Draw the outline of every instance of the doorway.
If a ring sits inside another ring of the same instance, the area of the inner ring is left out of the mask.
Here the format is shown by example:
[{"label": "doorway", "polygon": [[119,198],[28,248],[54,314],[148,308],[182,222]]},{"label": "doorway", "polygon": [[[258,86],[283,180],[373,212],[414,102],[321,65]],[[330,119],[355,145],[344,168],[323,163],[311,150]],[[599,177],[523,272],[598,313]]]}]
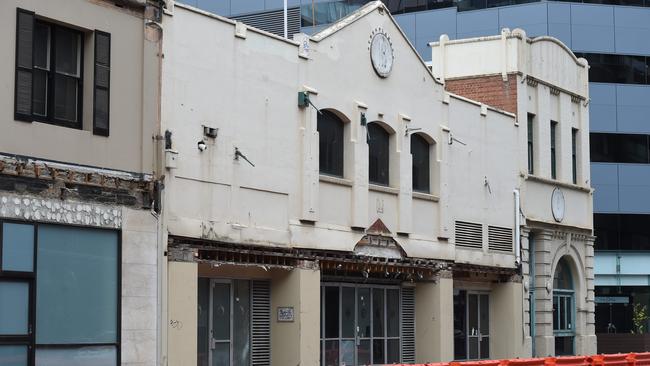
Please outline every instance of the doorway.
[{"label": "doorway", "polygon": [[462,290],[456,290],[454,297],[454,357],[458,360],[467,360],[488,359],[490,356],[489,350],[490,346],[489,323],[489,293],[473,292]]},{"label": "doorway", "polygon": [[251,362],[251,281],[245,280],[211,279],[201,278],[199,282],[198,343],[198,366],[249,366]]},{"label": "doorway", "polygon": [[321,290],[321,366],[354,366],[397,363],[401,362],[401,313],[400,308],[401,292],[398,286],[341,284],[323,284]]}]

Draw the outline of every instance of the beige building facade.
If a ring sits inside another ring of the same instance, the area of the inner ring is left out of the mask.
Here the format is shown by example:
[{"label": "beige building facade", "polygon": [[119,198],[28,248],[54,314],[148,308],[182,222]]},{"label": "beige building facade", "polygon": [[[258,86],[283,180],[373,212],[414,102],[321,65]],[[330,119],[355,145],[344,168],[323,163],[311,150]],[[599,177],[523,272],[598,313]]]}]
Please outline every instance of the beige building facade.
[{"label": "beige building facade", "polygon": [[6,51],[0,62],[0,277],[0,365],[157,365],[159,317],[158,298],[159,234],[156,156],[158,150],[160,69],[159,55],[160,31],[155,15],[161,13],[157,4],[144,1],[119,1],[56,0],[52,1],[11,0],[0,3],[1,43]]},{"label": "beige building facade", "polygon": [[[528,39],[519,31],[493,38],[441,43],[445,50],[428,69],[381,2],[372,3],[313,36],[299,35],[290,41],[178,2],[168,2],[164,17],[161,132],[165,136],[162,223],[167,265],[161,274],[163,323],[161,360],[169,365],[352,365],[443,361],[594,352],[593,319],[593,248],[588,160],[587,65],[554,39]],[[482,100],[462,92],[462,79],[495,75],[508,85],[497,90],[507,101]],[[530,115],[535,133],[529,142],[528,121]],[[535,170],[527,170],[529,149]],[[486,70],[472,64],[484,60]],[[454,79],[459,90],[450,93]]]},{"label": "beige building facade", "polygon": [[[592,199],[593,191],[590,187],[589,163],[588,66],[586,60],[576,58],[564,44],[550,37],[527,39],[524,31],[503,29],[501,36],[452,41],[443,35],[438,43],[432,43],[432,72],[440,80],[445,82],[447,90],[482,100],[491,98],[490,102],[515,113],[520,132],[518,145],[527,147],[526,152],[521,152],[518,166],[522,220],[522,272],[525,292],[524,306],[526,329],[526,342],[530,342],[533,355],[540,356],[559,354],[591,354],[596,352],[594,321],[594,260],[592,226]],[[477,57],[487,53],[496,57]]]}]

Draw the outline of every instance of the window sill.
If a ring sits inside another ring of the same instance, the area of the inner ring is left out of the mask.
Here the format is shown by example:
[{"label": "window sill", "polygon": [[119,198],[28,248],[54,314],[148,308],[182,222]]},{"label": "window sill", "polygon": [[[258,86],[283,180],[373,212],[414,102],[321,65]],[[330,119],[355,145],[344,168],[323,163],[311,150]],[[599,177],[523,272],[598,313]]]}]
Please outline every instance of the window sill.
[{"label": "window sill", "polygon": [[321,174],[319,177],[319,181],[343,186],[351,187],[353,186],[353,182],[351,180],[334,176],[324,175]]},{"label": "window sill", "polygon": [[411,196],[415,199],[437,202],[439,201],[439,197],[435,195],[429,193],[417,192],[414,191]]},{"label": "window sill", "polygon": [[569,189],[586,192],[588,193],[592,192],[592,187],[586,187],[571,183],[564,182],[553,179],[532,175],[526,173],[522,173],[521,176],[526,180],[554,185]]},{"label": "window sill", "polygon": [[369,184],[368,189],[369,187],[369,191],[372,191],[386,193],[395,195],[399,195],[399,189],[387,186],[383,186],[374,184]]}]

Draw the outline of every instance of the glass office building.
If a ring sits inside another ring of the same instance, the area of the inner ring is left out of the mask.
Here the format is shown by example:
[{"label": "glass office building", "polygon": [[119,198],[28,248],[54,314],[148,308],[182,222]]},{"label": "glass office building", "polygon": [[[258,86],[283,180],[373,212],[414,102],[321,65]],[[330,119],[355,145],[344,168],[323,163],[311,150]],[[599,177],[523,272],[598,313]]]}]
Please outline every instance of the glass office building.
[{"label": "glass office building", "polygon": [[[438,40],[443,33],[454,39],[498,34],[502,28],[523,28],[529,37],[549,35],[559,39],[573,50],[577,56],[586,58],[590,65],[590,82],[591,184],[594,189],[594,217],[596,262],[595,266],[596,290],[596,333],[628,333],[634,330],[633,317],[635,303],[650,306],[650,267],[644,264],[650,260],[650,41],[650,0],[590,0],[570,2],[557,1],[509,0],[383,0],[423,59],[428,62],[432,56],[427,43]],[[282,31],[282,0],[182,0],[187,4],[222,15],[239,19],[251,25],[277,33]],[[369,2],[361,0],[333,1],[289,0],[289,35],[299,32],[311,34]]]}]

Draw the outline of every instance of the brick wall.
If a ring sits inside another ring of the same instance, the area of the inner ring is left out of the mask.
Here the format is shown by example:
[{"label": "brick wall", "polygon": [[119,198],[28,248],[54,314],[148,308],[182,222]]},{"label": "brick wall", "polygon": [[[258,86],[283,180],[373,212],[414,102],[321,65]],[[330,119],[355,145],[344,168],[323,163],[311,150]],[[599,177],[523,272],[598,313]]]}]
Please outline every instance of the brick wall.
[{"label": "brick wall", "polygon": [[517,113],[517,83],[516,74],[510,74],[507,81],[503,81],[501,75],[475,77],[471,77],[459,79],[447,80],[445,87],[447,91],[463,96],[512,113]]}]

